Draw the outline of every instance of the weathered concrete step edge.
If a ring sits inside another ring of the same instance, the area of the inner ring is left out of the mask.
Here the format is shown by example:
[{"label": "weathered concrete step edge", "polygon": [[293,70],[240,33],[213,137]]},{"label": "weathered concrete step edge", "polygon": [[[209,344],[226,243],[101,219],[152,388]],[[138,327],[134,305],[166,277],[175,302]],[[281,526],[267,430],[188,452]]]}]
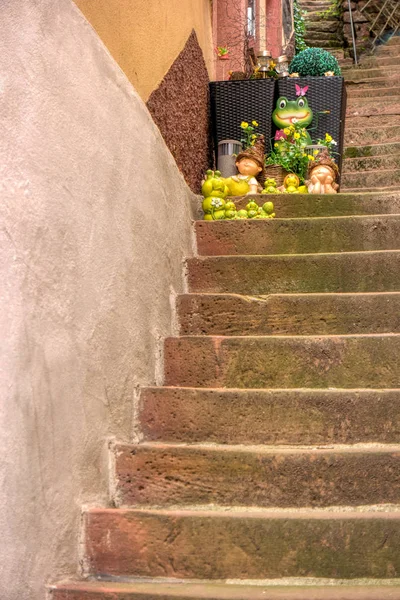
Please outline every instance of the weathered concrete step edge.
[{"label": "weathered concrete step edge", "polygon": [[165,385],[190,387],[227,388],[316,388],[400,388],[400,335],[383,335],[336,336],[246,336],[242,337],[192,336],[165,339]]},{"label": "weathered concrete step edge", "polygon": [[142,443],[137,445],[117,444],[114,449],[116,488],[114,498],[115,506],[157,506],[202,505],[276,507],[282,508],[303,507],[353,506],[383,504],[398,504],[400,500],[400,445],[384,447],[380,445],[326,449],[304,448],[283,448],[260,446],[220,445],[212,447],[204,444],[188,445],[178,445],[162,443]]},{"label": "weathered concrete step edge", "polygon": [[308,580],[303,583],[280,585],[256,584],[240,584],[218,583],[207,581],[201,581],[185,583],[181,581],[174,583],[155,580],[151,583],[129,582],[95,581],[69,582],[61,583],[51,588],[51,599],[56,600],[140,600],[158,598],[165,600],[174,599],[184,600],[188,599],[195,600],[400,600],[400,585],[386,584],[384,580],[373,582],[369,584],[350,585],[345,582],[335,585],[328,581],[325,587],[320,580],[312,584]]},{"label": "weathered concrete step edge", "polygon": [[314,390],[310,389],[274,390],[181,388],[171,387],[143,388],[140,395],[139,418],[145,440],[180,442],[188,442],[286,444],[314,444],[374,442],[379,443],[397,443],[400,438],[400,390]]},{"label": "weathered concrete step edge", "polygon": [[347,146],[344,151],[344,159],[351,158],[361,157],[376,156],[383,156],[398,153],[400,156],[400,142],[394,142],[392,143],[377,144],[371,145],[361,145]]},{"label": "weathered concrete step edge", "polygon": [[191,258],[187,260],[189,292],[231,293],[261,295],[267,293],[381,292],[400,291],[400,251],[387,250],[372,252],[350,252],[323,254],[275,255],[265,256],[223,256]]},{"label": "weathered concrete step edge", "polygon": [[356,173],[361,171],[384,170],[386,171],[400,168],[400,151],[399,154],[388,154],[384,156],[354,157],[348,157],[344,160],[343,167],[343,173]]},{"label": "weathered concrete step edge", "polygon": [[246,296],[235,294],[200,294],[179,295],[177,301],[177,310],[181,335],[306,335],[353,334],[376,333],[400,333],[400,293],[362,294],[290,294],[262,296]]},{"label": "weathered concrete step edge", "polygon": [[359,187],[361,191],[366,188],[372,189],[376,188],[392,186],[392,187],[396,186],[400,188],[400,170],[397,166],[390,169],[381,169],[373,170],[348,172],[347,170],[344,171],[341,180],[341,184],[345,190],[346,187],[355,188]]},{"label": "weathered concrete step edge", "polygon": [[164,510],[156,511],[112,509],[90,510],[84,516],[86,536],[86,562],[90,574],[118,576],[224,579],[248,579],[290,577],[326,577],[340,579],[350,579],[363,577],[384,578],[398,578],[400,571],[400,512],[316,511],[264,511],[204,511]]},{"label": "weathered concrete step edge", "polygon": [[346,118],[346,125],[347,129],[356,128],[361,126],[365,129],[381,127],[395,127],[400,125],[400,115],[390,115],[382,114],[384,115],[360,116],[354,116],[348,115]]},{"label": "weathered concrete step edge", "polygon": [[[354,193],[350,194],[344,193],[326,195],[296,194],[256,195],[241,197],[232,197],[238,208],[244,208],[249,201],[253,200],[261,206],[270,199],[274,204],[276,215],[281,218],[332,217],[336,216],[367,215],[400,214],[400,189],[399,192],[380,193]],[[199,209],[199,219],[204,216]],[[202,203],[199,199],[199,208]]]},{"label": "weathered concrete step edge", "polygon": [[299,219],[277,219],[261,221],[241,221],[237,222],[223,221],[196,221],[195,226],[198,253],[203,256],[238,255],[261,255],[359,251],[400,249],[400,215],[383,215],[381,216],[353,216]]},{"label": "weathered concrete step edge", "polygon": [[359,125],[355,128],[345,128],[345,146],[358,144],[367,145],[371,145],[394,142],[400,142],[400,126],[396,125],[392,127],[388,126],[381,127],[370,127],[366,128],[364,123],[364,127]]},{"label": "weathered concrete step edge", "polygon": [[[390,97],[400,95],[400,87],[394,85],[391,87],[385,87],[381,88],[377,87],[372,87],[368,88],[368,96],[370,100],[375,99],[375,101],[379,101],[381,97],[386,95],[390,95]],[[346,87],[349,102],[353,102],[357,98],[361,99],[365,97],[366,91],[363,86],[350,85]]]}]

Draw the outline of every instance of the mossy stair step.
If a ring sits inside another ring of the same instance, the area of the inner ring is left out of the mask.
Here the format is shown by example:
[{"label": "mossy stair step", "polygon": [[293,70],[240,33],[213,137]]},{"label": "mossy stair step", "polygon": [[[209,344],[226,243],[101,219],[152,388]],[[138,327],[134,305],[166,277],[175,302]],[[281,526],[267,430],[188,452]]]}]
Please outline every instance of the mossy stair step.
[{"label": "mossy stair step", "polygon": [[[374,216],[359,216],[295,219],[245,220],[233,223],[226,221],[197,221],[195,226],[199,255],[204,256],[239,255],[261,255],[341,252],[398,249],[400,245],[400,215],[379,215]],[[372,157],[370,158],[348,159],[348,163],[353,165],[359,161],[380,160],[380,158]],[[365,165],[361,164],[360,169]]]},{"label": "mossy stair step", "polygon": [[140,398],[139,418],[143,434],[148,441],[191,443],[249,444],[314,445],[375,443],[398,443],[400,434],[400,389],[387,390],[355,389],[219,389],[173,387],[143,388]]},{"label": "mossy stair step", "polygon": [[400,333],[400,293],[362,294],[277,294],[265,296],[248,296],[236,294],[185,294],[178,297],[177,304],[181,335],[221,335],[226,336],[255,335],[321,335],[385,333]]},{"label": "mossy stair step", "polygon": [[[276,213],[280,219],[287,218],[338,217],[349,215],[367,215],[400,214],[400,191],[382,193],[377,192],[365,193],[344,193],[324,195],[300,194],[279,194],[257,195],[233,198],[238,208],[244,208],[251,198],[261,207],[267,201],[273,201]],[[234,227],[239,222],[235,221]],[[272,219],[266,222],[271,223]],[[250,223],[255,221],[246,221]]]},{"label": "mossy stair step", "polygon": [[353,81],[374,79],[387,76],[395,78],[399,76],[400,72],[400,65],[393,65],[391,66],[383,66],[368,68],[357,68],[346,70],[344,75],[346,81],[352,80]]},{"label": "mossy stair step", "polygon": [[[394,168],[382,169],[366,171],[358,171],[348,172],[345,170],[341,179],[341,184],[344,191],[348,188],[364,190],[369,189],[390,187],[394,189],[400,189],[400,169],[396,167]],[[349,159],[353,161],[357,159]]]},{"label": "mossy stair step", "polygon": [[400,153],[398,154],[393,154],[385,156],[374,156],[364,157],[346,158],[343,164],[342,172],[345,173],[364,172],[378,170],[385,170],[400,169]]},{"label": "mossy stair step", "polygon": [[400,445],[384,445],[334,446],[329,448],[232,445],[174,444],[146,442],[138,445],[116,445],[114,453],[116,485],[114,499],[116,506],[158,506],[201,505],[274,507],[287,508],[372,505],[381,503],[398,504],[400,500]]},{"label": "mossy stair step", "polygon": [[231,579],[264,579],[282,577],[321,577],[348,579],[363,577],[394,578],[400,574],[400,512],[393,510],[389,512],[346,510],[334,512],[327,510],[233,510],[213,511],[191,510],[166,510],[94,509],[83,515],[87,534],[86,557],[89,575],[156,577]]},{"label": "mossy stair step", "polygon": [[83,581],[78,583],[67,582],[60,584],[51,590],[51,599],[56,600],[208,600],[383,600],[400,600],[400,585],[389,584],[382,580],[370,587],[364,584],[352,585],[341,582],[336,585],[328,583],[324,586],[320,581],[292,584],[282,585],[238,584],[203,582],[184,583],[180,581],[175,582],[171,581],[167,582],[154,580],[150,582]]},{"label": "mossy stair step", "polygon": [[221,256],[192,258],[187,261],[189,292],[256,294],[287,293],[364,292],[400,291],[400,250],[387,250],[385,251],[322,253],[289,255],[249,256]]},{"label": "mossy stair step", "polygon": [[335,35],[330,39],[324,39],[320,37],[313,39],[308,39],[307,44],[311,47],[316,47],[325,49],[329,51],[333,48],[341,49],[343,45],[342,41],[337,37],[339,36]]},{"label": "mossy stair step", "polygon": [[352,105],[348,105],[346,112],[346,117],[350,119],[354,117],[359,117],[363,116],[367,117],[380,116],[384,115],[387,116],[400,116],[400,98],[390,101],[384,100],[380,103],[370,102],[356,106]]},{"label": "mossy stair step", "polygon": [[172,386],[216,388],[220,387],[239,388],[353,388],[380,388],[384,389],[400,387],[400,334],[376,334],[371,335],[313,336],[182,336],[178,338],[167,338],[165,342],[165,384]]},{"label": "mossy stair step", "polygon": [[326,31],[321,31],[317,29],[311,29],[306,32],[305,36],[306,43],[311,42],[317,40],[325,42],[327,40],[337,41],[339,37],[335,29],[332,33],[330,30]]},{"label": "mossy stair step", "polygon": [[[363,127],[362,121],[352,126],[346,126],[344,140],[346,146],[363,144],[364,145],[380,145],[386,142],[400,142],[400,125],[392,125],[388,124],[380,126],[376,125],[372,126],[365,122]],[[351,125],[351,118],[346,122]],[[368,117],[364,120],[368,121]]]},{"label": "mossy stair step", "polygon": [[357,98],[363,99],[363,98],[367,99],[371,101],[376,101],[382,98],[388,97],[393,98],[393,96],[400,96],[400,87],[394,84],[390,87],[382,87],[384,88],[376,87],[367,87],[367,89],[360,85],[347,85],[346,87],[348,99],[351,102]]},{"label": "mossy stair step", "polygon": [[349,146],[345,148],[344,153],[344,158],[368,157],[369,156],[383,156],[387,155],[400,154],[400,141],[398,142],[383,144],[366,145],[356,146]]}]

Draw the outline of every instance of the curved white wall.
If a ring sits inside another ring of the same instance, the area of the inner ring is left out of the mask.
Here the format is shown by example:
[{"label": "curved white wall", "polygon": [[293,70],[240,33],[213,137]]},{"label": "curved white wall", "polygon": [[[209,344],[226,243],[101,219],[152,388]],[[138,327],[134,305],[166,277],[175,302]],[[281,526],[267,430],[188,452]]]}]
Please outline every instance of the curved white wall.
[{"label": "curved white wall", "polygon": [[79,518],[82,503],[107,503],[107,438],[132,439],[135,387],[155,382],[155,374],[160,368],[160,341],[173,330],[172,297],[184,289],[182,259],[191,253],[191,206],[194,200],[142,101],[71,0],[7,0],[2,3],[0,25],[0,149],[1,231],[0,246],[1,284],[0,516],[0,598],[7,600],[43,600],[45,583],[76,572],[78,563]]}]

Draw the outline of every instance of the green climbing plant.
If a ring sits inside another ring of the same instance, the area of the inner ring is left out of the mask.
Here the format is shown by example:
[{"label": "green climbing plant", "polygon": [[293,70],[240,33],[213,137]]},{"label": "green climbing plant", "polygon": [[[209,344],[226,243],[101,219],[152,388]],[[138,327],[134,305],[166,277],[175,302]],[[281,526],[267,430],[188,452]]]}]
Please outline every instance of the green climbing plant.
[{"label": "green climbing plant", "polygon": [[301,51],[306,49],[308,47],[304,39],[306,31],[306,26],[304,17],[305,11],[301,10],[299,4],[299,0],[294,0],[293,5],[294,28],[295,32],[295,50],[296,54]]},{"label": "green climbing plant", "polygon": [[317,13],[320,18],[324,19],[328,19],[334,17],[340,17],[342,13],[342,1],[340,0],[331,0],[329,7],[329,8],[324,11],[319,12]]}]

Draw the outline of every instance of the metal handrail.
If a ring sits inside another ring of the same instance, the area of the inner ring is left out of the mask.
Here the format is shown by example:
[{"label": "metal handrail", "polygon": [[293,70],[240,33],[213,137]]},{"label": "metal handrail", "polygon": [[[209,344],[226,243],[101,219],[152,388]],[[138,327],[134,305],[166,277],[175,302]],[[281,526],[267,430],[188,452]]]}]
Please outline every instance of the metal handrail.
[{"label": "metal handrail", "polygon": [[351,30],[353,47],[354,57],[354,62],[356,66],[358,63],[356,47],[355,35],[353,19],[352,15],[351,0],[348,0],[348,5],[350,21]]}]

